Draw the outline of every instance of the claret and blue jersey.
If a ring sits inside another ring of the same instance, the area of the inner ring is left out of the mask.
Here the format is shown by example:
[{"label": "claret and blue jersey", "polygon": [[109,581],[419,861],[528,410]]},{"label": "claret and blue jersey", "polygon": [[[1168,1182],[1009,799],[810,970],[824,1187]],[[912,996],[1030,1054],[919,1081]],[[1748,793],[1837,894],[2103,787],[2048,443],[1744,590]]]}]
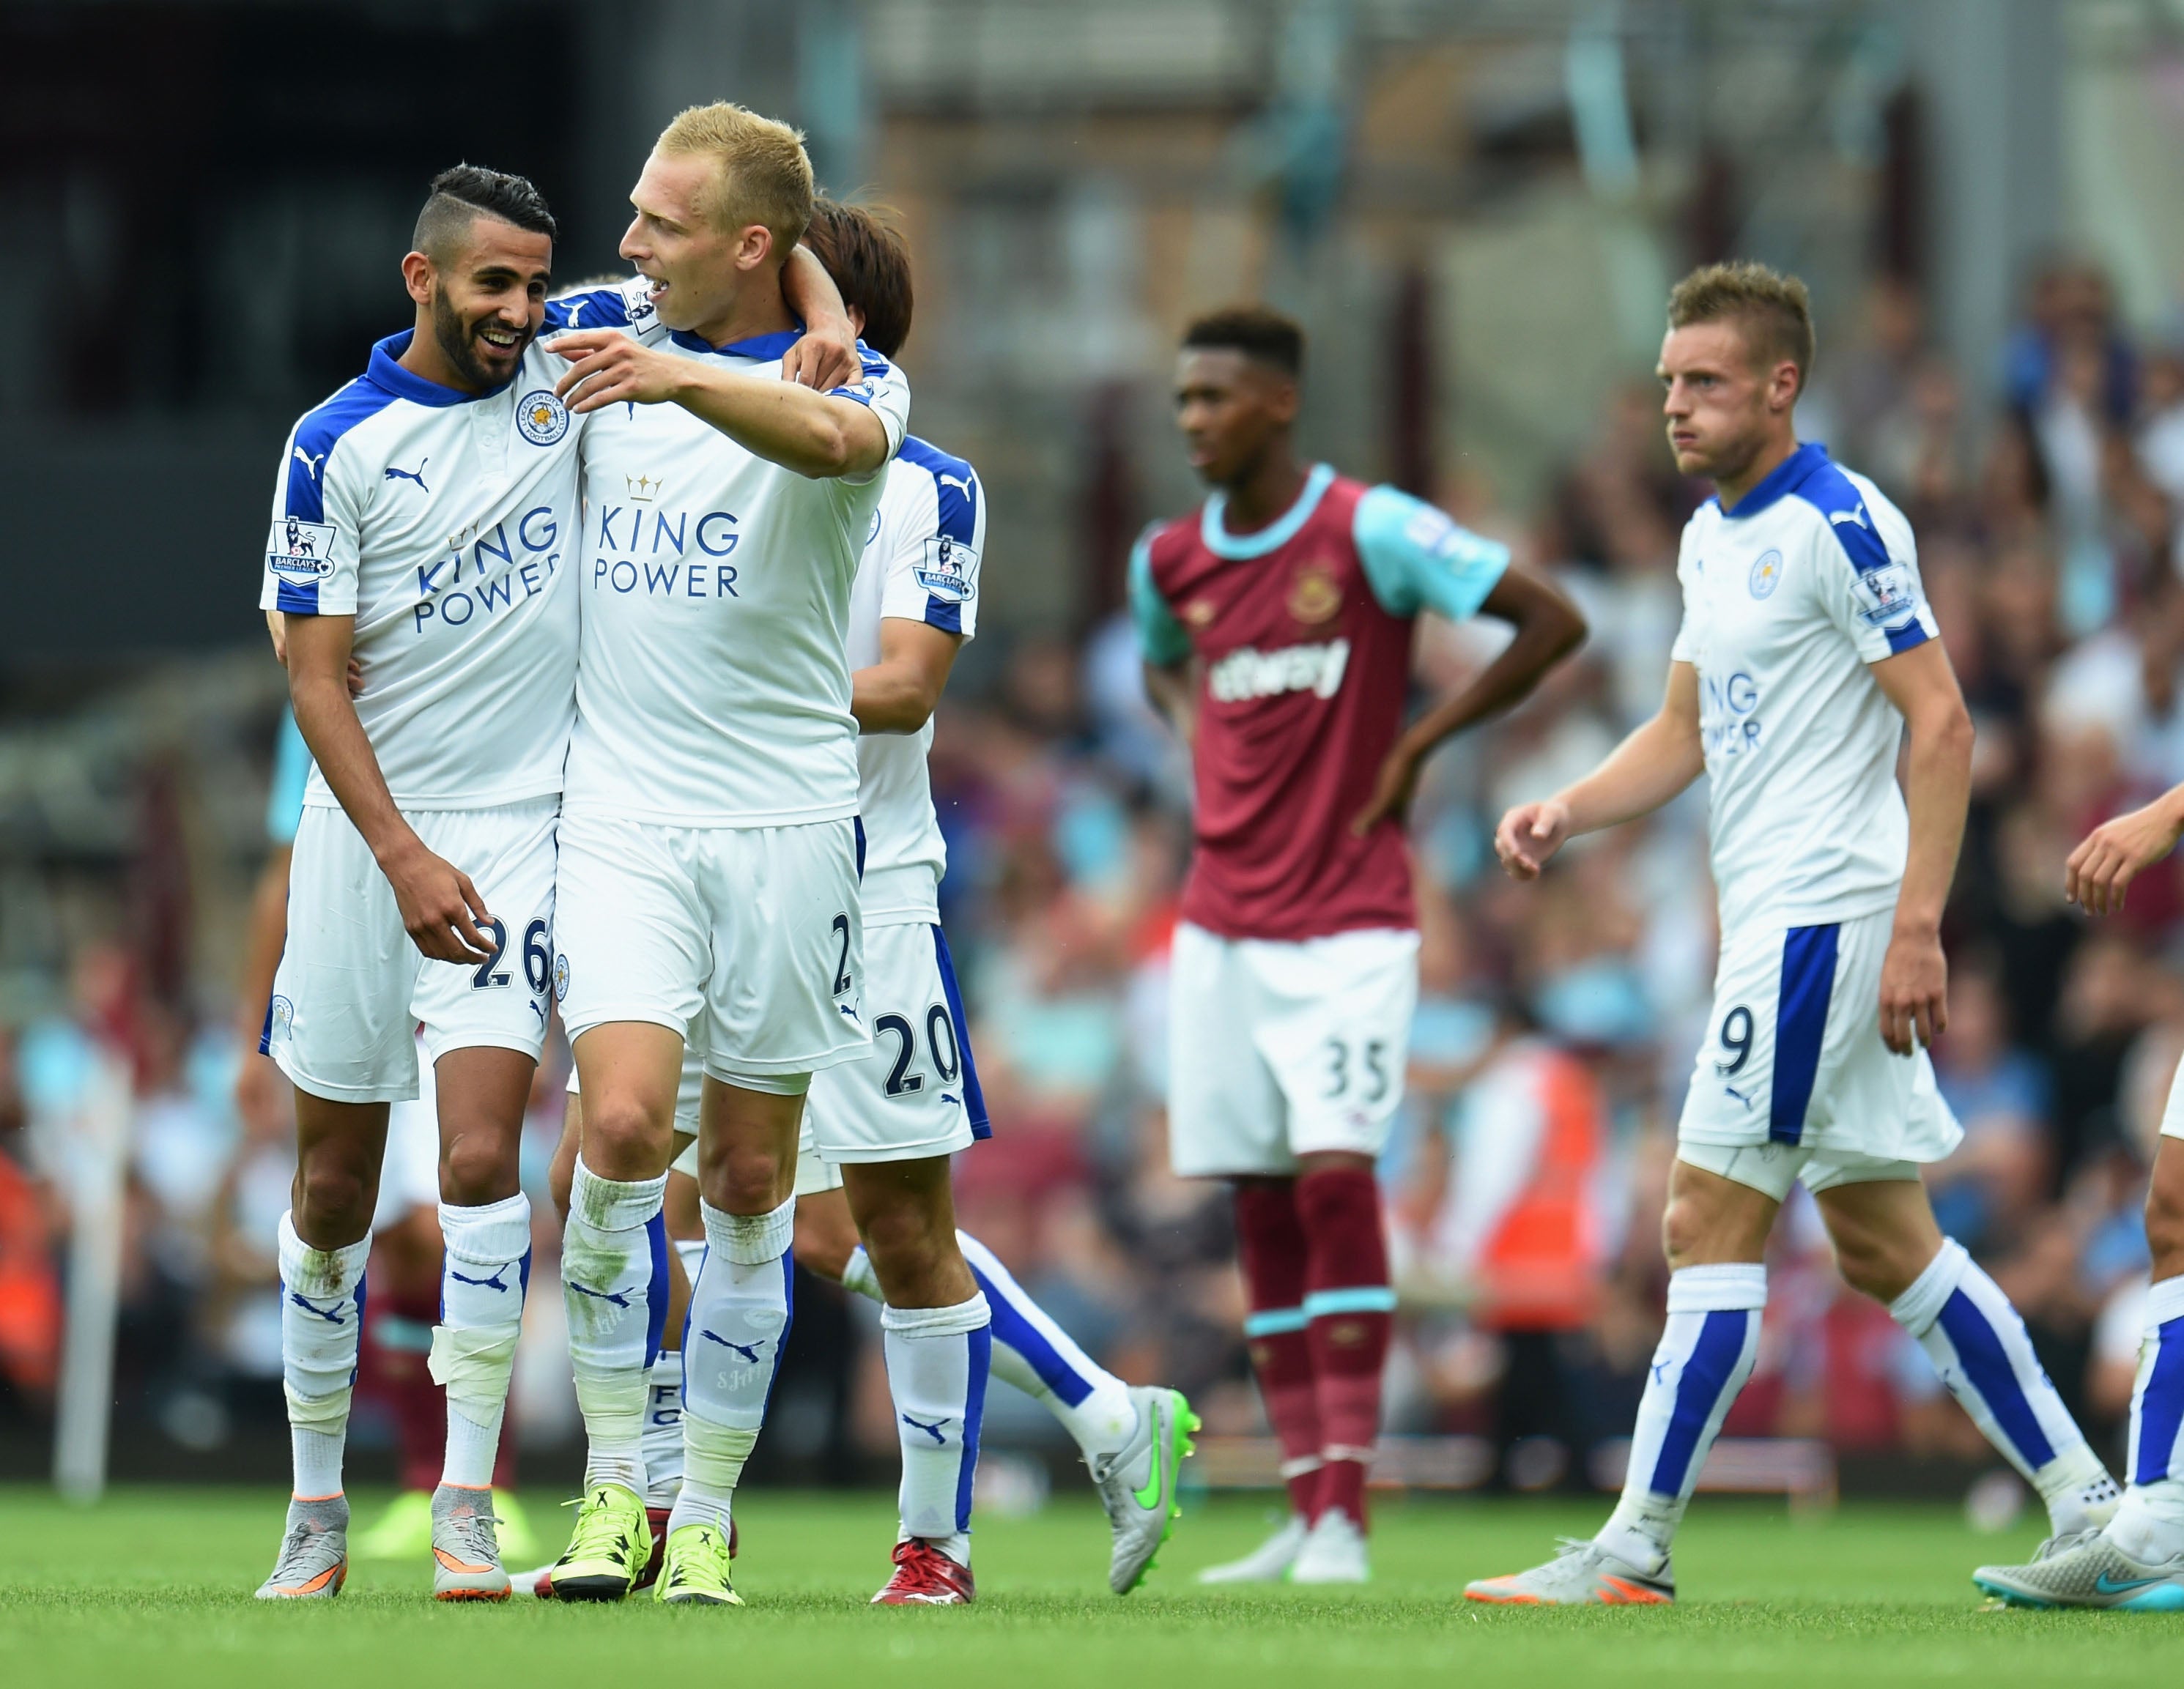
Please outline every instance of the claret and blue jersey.
[{"label": "claret and blue jersey", "polygon": [[1895,773],[1902,721],[1868,666],[1919,647],[1938,632],[1923,594],[1910,524],[1869,481],[1836,465],[1821,445],[1804,444],[1730,510],[1711,499],[1686,525],[1677,566],[1685,611],[1672,656],[1696,669],[1710,797],[1713,859],[1724,931],[1752,925],[1797,927],[1839,921],[1893,906],[1908,848],[1908,816]]}]

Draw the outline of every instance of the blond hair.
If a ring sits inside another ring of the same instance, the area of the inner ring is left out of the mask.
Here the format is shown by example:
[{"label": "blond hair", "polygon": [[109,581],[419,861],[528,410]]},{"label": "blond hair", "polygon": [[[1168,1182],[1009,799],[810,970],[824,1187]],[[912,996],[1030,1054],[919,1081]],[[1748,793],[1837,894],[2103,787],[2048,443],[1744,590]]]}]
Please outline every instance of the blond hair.
[{"label": "blond hair", "polygon": [[1669,301],[1669,320],[1671,330],[1720,319],[1737,322],[1756,360],[1769,364],[1788,360],[1797,369],[1801,393],[1808,380],[1815,353],[1808,292],[1802,281],[1756,263],[1735,262],[1703,266],[1690,273],[1673,288]]},{"label": "blond hair", "polygon": [[717,231],[729,231],[758,223],[772,233],[776,257],[784,258],[803,235],[811,219],[814,192],[813,175],[800,131],[727,101],[684,108],[662,131],[654,148],[660,156],[710,157],[717,166],[714,186],[701,199],[701,211]]}]

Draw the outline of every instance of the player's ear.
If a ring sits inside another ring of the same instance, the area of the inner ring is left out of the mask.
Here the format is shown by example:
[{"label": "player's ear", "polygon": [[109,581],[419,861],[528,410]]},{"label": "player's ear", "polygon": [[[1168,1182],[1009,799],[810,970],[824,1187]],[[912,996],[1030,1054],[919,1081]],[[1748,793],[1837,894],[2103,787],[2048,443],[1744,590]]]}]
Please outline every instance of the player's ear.
[{"label": "player's ear", "polygon": [[1784,411],[1793,408],[1802,390],[1802,375],[1793,362],[1784,360],[1776,364],[1773,371],[1769,386],[1770,409]]},{"label": "player's ear", "polygon": [[411,251],[402,259],[401,270],[409,297],[418,304],[427,304],[431,302],[434,265],[430,258],[421,252]]}]

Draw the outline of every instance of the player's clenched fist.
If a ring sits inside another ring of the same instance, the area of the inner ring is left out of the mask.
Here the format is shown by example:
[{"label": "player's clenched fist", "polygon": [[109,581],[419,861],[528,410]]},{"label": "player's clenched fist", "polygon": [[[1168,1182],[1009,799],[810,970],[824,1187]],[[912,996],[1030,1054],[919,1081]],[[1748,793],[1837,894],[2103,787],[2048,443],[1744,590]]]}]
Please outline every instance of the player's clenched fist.
[{"label": "player's clenched fist", "polygon": [[682,375],[688,373],[687,361],[648,348],[616,330],[574,331],[554,339],[549,349],[571,361],[572,367],[554,390],[572,414],[583,414],[615,403],[658,403],[671,400]]},{"label": "player's clenched fist", "polygon": [[1567,805],[1551,799],[1517,806],[1506,813],[1496,831],[1496,852],[1506,871],[1518,881],[1536,879],[1546,862],[1568,837],[1570,817]]},{"label": "player's clenched fist", "polygon": [[499,947],[481,930],[493,925],[482,898],[468,876],[419,842],[383,865],[404,926],[421,953],[431,959],[479,964],[493,957]]},{"label": "player's clenched fist", "polygon": [[2121,911],[2128,886],[2137,875],[2174,850],[2184,831],[2184,814],[2173,792],[2143,808],[2116,818],[2099,826],[2082,842],[2066,861],[2065,897],[2079,904],[2090,914],[2101,915]]}]

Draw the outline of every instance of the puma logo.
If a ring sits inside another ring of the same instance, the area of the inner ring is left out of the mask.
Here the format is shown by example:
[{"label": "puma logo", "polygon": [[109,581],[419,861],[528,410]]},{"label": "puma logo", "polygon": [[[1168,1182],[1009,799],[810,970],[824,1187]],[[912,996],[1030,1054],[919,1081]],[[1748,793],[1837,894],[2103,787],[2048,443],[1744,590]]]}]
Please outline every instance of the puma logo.
[{"label": "puma logo", "polygon": [[626,1311],[630,1306],[627,1292],[606,1292],[597,1291],[572,1281],[566,1281],[568,1288],[583,1296],[604,1302]]},{"label": "puma logo", "polygon": [[1869,526],[1866,520],[1864,505],[1861,502],[1854,510],[1830,513],[1829,518],[1831,524],[1838,525],[1850,523],[1870,532]]},{"label": "puma logo", "polygon": [[722,1337],[707,1329],[701,1329],[700,1334],[704,1338],[737,1352],[747,1363],[756,1364],[759,1358],[758,1350],[763,1347],[764,1340],[748,1345],[734,1342]]},{"label": "puma logo", "polygon": [[429,456],[422,459],[415,470],[406,470],[391,464],[385,467],[384,480],[405,479],[413,481],[428,496],[430,490],[422,479],[422,470],[429,463]]},{"label": "puma logo", "polygon": [[505,1293],[510,1287],[502,1281],[501,1275],[506,1271],[505,1266],[496,1270],[491,1275],[482,1278],[471,1277],[449,1268],[448,1275],[453,1281],[480,1287],[490,1287],[499,1292]]},{"label": "puma logo", "polygon": [[943,486],[953,486],[959,489],[967,499],[970,497],[972,492],[972,482],[967,478],[956,476],[944,472],[936,472],[935,478],[938,484]]},{"label": "puma logo", "polygon": [[298,1293],[291,1291],[288,1300],[295,1306],[337,1326],[344,1323],[338,1303],[332,1312],[316,1306]]},{"label": "puma logo", "polygon": [[931,1436],[937,1446],[945,1446],[946,1440],[940,1428],[950,1421],[945,1416],[930,1424],[921,1421],[905,1412],[900,1416],[902,1422]]},{"label": "puma logo", "polygon": [[320,468],[327,454],[322,452],[315,458],[306,453],[298,446],[292,448],[292,457],[303,464],[315,481],[319,478]]}]

